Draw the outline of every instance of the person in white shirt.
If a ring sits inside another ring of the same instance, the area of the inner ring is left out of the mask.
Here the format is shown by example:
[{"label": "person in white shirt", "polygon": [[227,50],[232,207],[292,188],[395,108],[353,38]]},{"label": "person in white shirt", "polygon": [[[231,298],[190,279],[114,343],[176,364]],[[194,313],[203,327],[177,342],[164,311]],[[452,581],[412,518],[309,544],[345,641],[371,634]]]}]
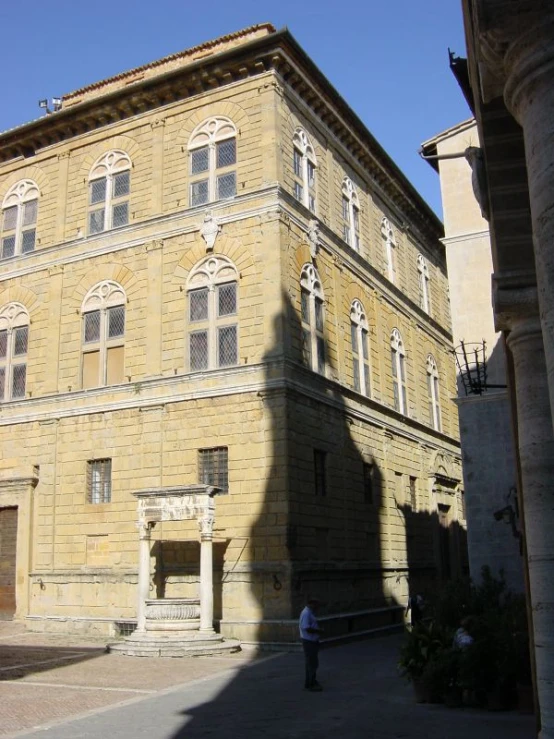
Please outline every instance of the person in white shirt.
[{"label": "person in white shirt", "polygon": [[306,607],[301,612],[299,621],[300,637],[302,642],[305,658],[305,689],[315,692],[321,691],[323,687],[317,682],[316,675],[319,664],[318,655],[320,643],[320,635],[322,632],[315,615],[319,602],[313,598],[308,599]]}]

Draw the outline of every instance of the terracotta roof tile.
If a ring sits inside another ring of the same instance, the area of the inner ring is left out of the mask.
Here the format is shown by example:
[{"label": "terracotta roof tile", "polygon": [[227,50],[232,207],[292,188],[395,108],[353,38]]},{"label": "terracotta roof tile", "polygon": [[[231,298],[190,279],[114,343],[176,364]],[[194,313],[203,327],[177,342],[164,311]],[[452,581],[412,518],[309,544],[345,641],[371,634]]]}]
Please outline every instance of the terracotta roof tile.
[{"label": "terracotta roof tile", "polygon": [[256,32],[265,31],[268,35],[276,31],[275,27],[269,23],[257,24],[203,43],[190,48],[164,57],[146,64],[126,71],[100,81],[95,82],[64,95],[63,102],[70,102],[74,98],[105,86],[108,86],[119,81],[123,81],[127,78],[169,63],[195,55],[202,51],[213,49],[230,41],[236,40],[251,35]]}]

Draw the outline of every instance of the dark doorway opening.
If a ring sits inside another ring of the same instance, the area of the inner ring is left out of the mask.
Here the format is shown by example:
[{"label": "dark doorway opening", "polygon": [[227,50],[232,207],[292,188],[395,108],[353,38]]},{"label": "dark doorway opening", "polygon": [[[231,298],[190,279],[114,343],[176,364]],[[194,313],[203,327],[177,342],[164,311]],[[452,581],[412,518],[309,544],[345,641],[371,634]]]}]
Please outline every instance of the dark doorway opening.
[{"label": "dark doorway opening", "polygon": [[15,591],[16,575],[17,524],[18,520],[18,510],[16,506],[11,508],[0,508],[0,619],[7,620],[12,619],[16,609],[16,595]]}]

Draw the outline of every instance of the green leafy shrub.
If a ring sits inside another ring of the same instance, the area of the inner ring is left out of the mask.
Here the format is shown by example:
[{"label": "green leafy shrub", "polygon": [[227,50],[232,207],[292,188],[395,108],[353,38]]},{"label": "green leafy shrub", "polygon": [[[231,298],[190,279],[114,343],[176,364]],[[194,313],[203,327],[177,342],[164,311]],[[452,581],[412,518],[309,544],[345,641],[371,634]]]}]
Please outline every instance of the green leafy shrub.
[{"label": "green leafy shrub", "polygon": [[[450,689],[463,690],[476,696],[484,703],[487,695],[496,695],[501,704],[508,705],[515,695],[517,682],[528,686],[531,682],[531,674],[525,600],[523,596],[509,592],[503,578],[495,579],[488,569],[484,567],[481,582],[476,585],[465,579],[448,583],[427,604],[428,619],[409,630],[401,648],[399,666],[402,674],[412,681],[419,680],[432,701]],[[463,649],[453,648],[453,637],[463,618],[470,624],[467,628],[474,641]]]},{"label": "green leafy shrub", "polygon": [[399,666],[402,675],[409,680],[413,680],[421,678],[426,667],[431,660],[450,646],[452,641],[450,631],[434,621],[428,622],[419,622],[408,631],[400,651]]}]

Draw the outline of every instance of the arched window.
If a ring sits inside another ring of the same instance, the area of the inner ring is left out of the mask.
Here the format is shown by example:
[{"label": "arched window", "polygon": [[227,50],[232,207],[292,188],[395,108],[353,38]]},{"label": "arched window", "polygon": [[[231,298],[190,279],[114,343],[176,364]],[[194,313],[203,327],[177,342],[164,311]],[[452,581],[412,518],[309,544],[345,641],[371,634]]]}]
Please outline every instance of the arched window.
[{"label": "arched window", "polygon": [[211,256],[206,258],[192,271],[187,284],[189,333],[188,337],[189,371],[197,371],[238,365],[238,309],[237,270],[230,260],[221,256]]},{"label": "arched window", "polygon": [[2,207],[1,258],[5,259],[33,251],[35,247],[39,191],[38,186],[31,180],[22,180],[10,188],[3,201]]},{"label": "arched window", "polygon": [[218,200],[235,197],[237,190],[236,163],[236,129],[232,121],[224,117],[214,117],[205,121],[196,128],[191,137],[188,146],[190,161],[190,206],[196,206]]},{"label": "arched window", "polygon": [[301,129],[297,128],[293,137],[293,160],[294,182],[294,196],[315,214],[315,174],[317,163],[314,149],[309,140],[305,132]]},{"label": "arched window", "polygon": [[419,296],[420,306],[426,313],[430,313],[429,277],[429,271],[427,263],[424,257],[420,253],[417,258],[417,264],[419,283]]},{"label": "arched window", "polygon": [[435,430],[441,431],[441,422],[439,386],[439,376],[436,362],[432,355],[428,355],[426,365],[428,390],[429,404],[429,414],[431,424]]},{"label": "arched window", "polygon": [[82,332],[82,388],[88,388],[117,384],[124,381],[124,345],[126,296],[122,287],[117,283],[107,280],[98,284],[89,291],[82,304],[83,327]]},{"label": "arched window", "polygon": [[342,186],[342,203],[343,231],[344,240],[353,248],[358,252],[360,247],[360,219],[359,214],[360,210],[359,201],[355,187],[349,177],[345,177]]},{"label": "arched window", "polygon": [[26,389],[26,380],[29,320],[29,315],[24,306],[18,303],[11,303],[0,309],[0,402],[25,397]]},{"label": "arched window", "polygon": [[359,300],[355,300],[352,304],[350,314],[354,385],[355,390],[365,395],[370,396],[370,366],[369,343],[369,332],[367,318],[363,307]]},{"label": "arched window", "polygon": [[406,380],[405,353],[402,338],[398,329],[393,329],[391,336],[391,357],[394,399],[394,405],[396,410],[403,414],[407,414],[407,399]]},{"label": "arched window", "polygon": [[381,233],[384,244],[386,258],[387,272],[388,279],[394,284],[396,281],[396,240],[389,220],[383,217],[381,225]]},{"label": "arched window", "polygon": [[88,230],[89,234],[94,234],[125,225],[129,222],[129,204],[131,160],[125,152],[120,150],[114,150],[103,155],[92,167],[89,177],[89,207]]},{"label": "arched window", "polygon": [[301,274],[301,312],[303,359],[306,366],[321,374],[325,375],[325,350],[324,327],[324,298],[320,280],[317,271],[310,263],[303,267]]}]

